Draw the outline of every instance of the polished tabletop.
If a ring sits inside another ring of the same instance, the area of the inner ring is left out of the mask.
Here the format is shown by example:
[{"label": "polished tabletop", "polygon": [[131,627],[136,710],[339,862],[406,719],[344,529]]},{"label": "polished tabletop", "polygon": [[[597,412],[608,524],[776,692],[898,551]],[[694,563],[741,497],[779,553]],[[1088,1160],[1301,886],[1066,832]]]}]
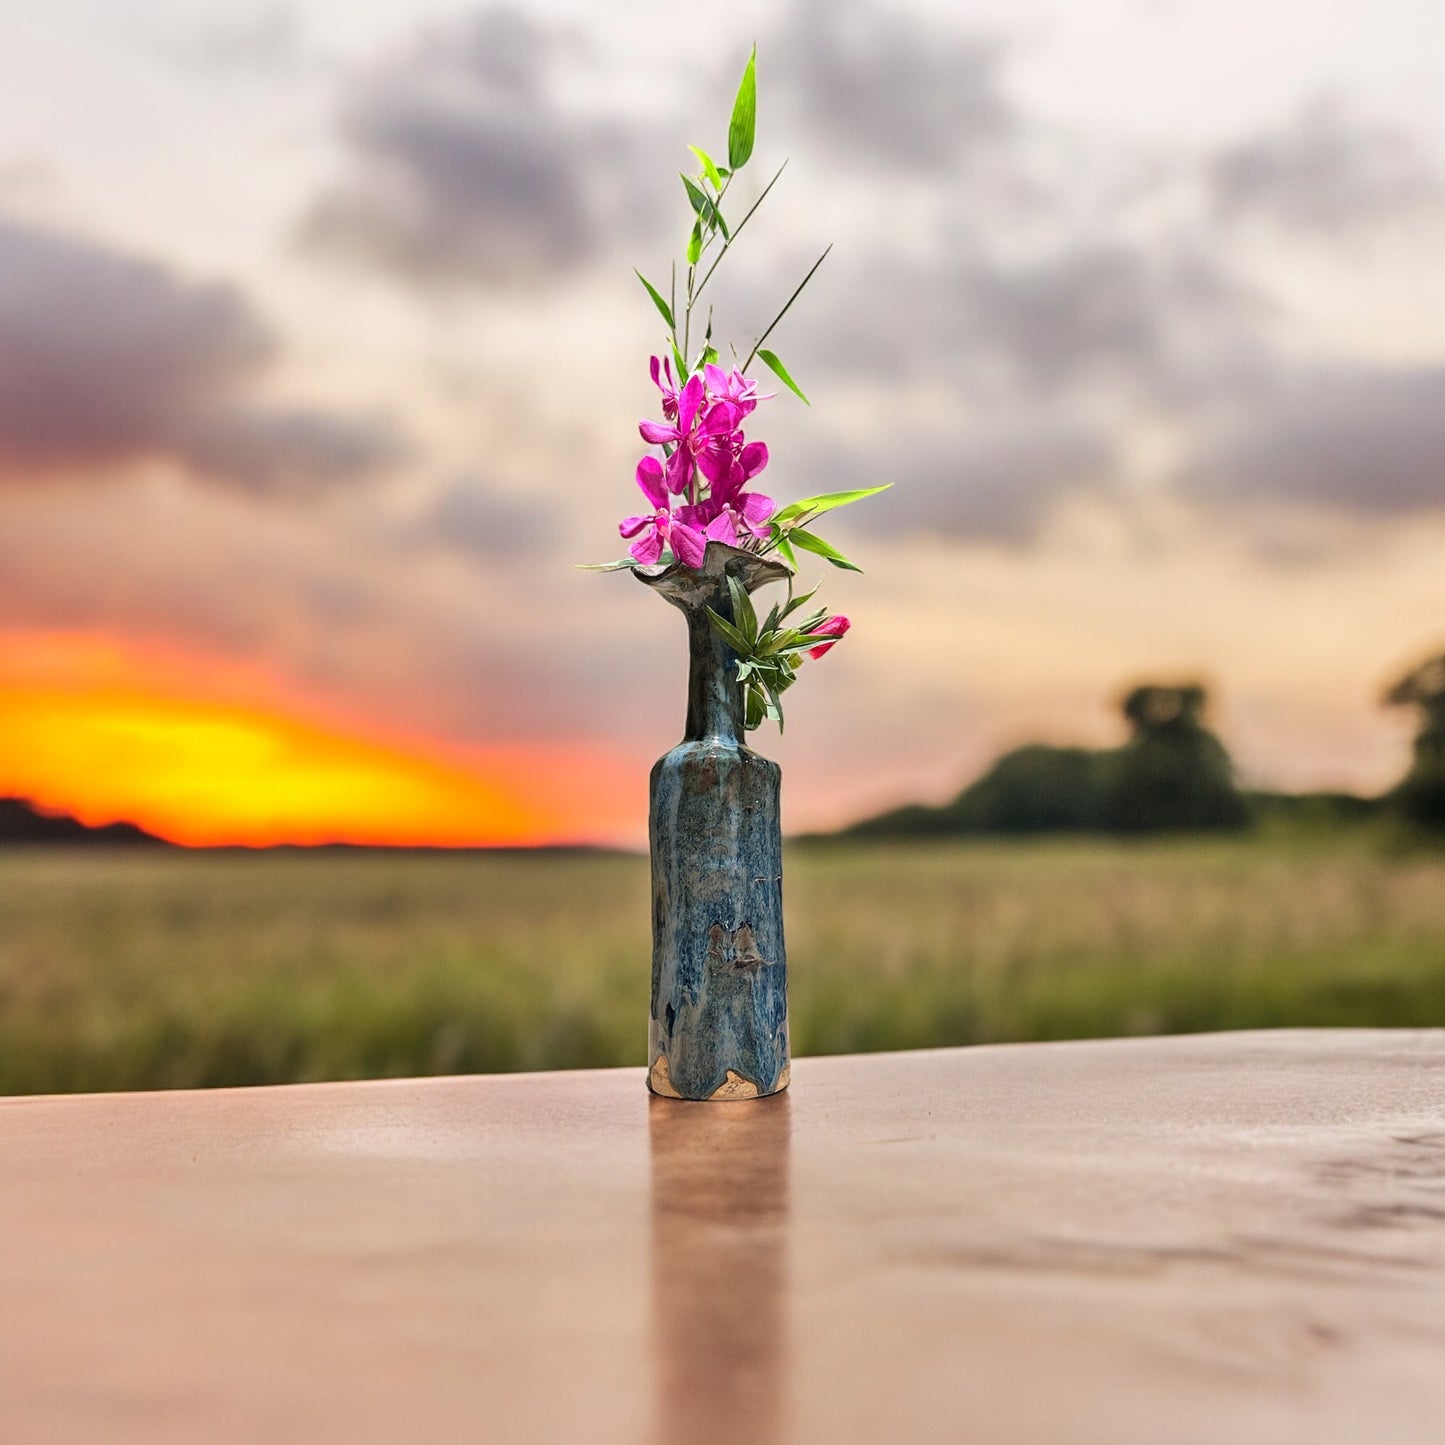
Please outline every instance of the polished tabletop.
[{"label": "polished tabletop", "polygon": [[0,1441],[26,1442],[536,1442],[934,1442],[1438,1442],[1445,1438],[1445,1031],[1311,1031],[1012,1046],[798,1061],[790,1092],[764,1101],[707,1104],[648,1098],[641,1069],[187,1092],[0,1100]]}]

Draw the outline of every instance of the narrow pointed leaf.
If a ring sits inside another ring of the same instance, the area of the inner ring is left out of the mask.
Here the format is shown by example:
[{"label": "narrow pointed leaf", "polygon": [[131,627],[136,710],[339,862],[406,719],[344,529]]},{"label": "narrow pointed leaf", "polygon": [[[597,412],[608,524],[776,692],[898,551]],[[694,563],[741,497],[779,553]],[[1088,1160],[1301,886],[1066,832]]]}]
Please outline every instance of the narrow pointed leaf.
[{"label": "narrow pointed leaf", "polygon": [[723,186],[723,178],[716,165],[707,152],[696,146],[690,145],[688,147],[698,159],[707,178],[719,192]]},{"label": "narrow pointed leaf", "polygon": [[764,720],[765,714],[765,698],[761,689],[756,686],[750,686],[747,691],[746,698],[746,711],[745,726],[747,730],[756,730]]},{"label": "narrow pointed leaf", "polygon": [[729,238],[729,230],[718,207],[689,177],[680,173],[692,207],[700,219],[721,230],[725,238]]},{"label": "narrow pointed leaf", "polygon": [[712,625],[739,657],[747,658],[753,650],[747,639],[730,623],[709,607],[707,611]]},{"label": "narrow pointed leaf", "polygon": [[734,171],[746,164],[750,157],[754,146],[756,119],[756,46],[754,46],[744,71],[736,97],[729,128],[728,143],[729,167]]},{"label": "narrow pointed leaf", "polygon": [[839,568],[860,572],[863,571],[829,543],[802,528],[794,527],[789,531],[789,540],[795,545],[823,558]]},{"label": "narrow pointed leaf", "polygon": [[796,383],[775,353],[770,350],[758,348],[757,357],[768,366],[783,384],[791,390],[805,404],[810,405],[809,400]]},{"label": "narrow pointed leaf", "polygon": [[728,583],[737,627],[747,639],[749,654],[755,649],[758,635],[758,625],[755,610],[746,590],[736,578],[729,574]]},{"label": "narrow pointed leaf", "polygon": [[687,259],[690,266],[695,266],[700,258],[702,246],[702,235],[700,219],[694,223],[687,246],[686,253]]},{"label": "narrow pointed leaf", "polygon": [[676,329],[672,311],[668,304],[656,289],[639,271],[634,268],[636,274],[657,308],[670,330]]},{"label": "narrow pointed leaf", "polygon": [[809,591],[788,600],[781,613],[782,619],[786,618],[810,601],[822,585],[820,584]]},{"label": "narrow pointed leaf", "polygon": [[574,564],[579,570],[590,570],[602,572],[609,572],[633,568],[639,565],[634,558],[629,557],[605,563],[593,564]]},{"label": "narrow pointed leaf", "polygon": [[784,525],[795,518],[820,515],[826,512],[880,493],[890,488],[893,484],[889,483],[877,487],[819,495],[799,500],[780,510],[772,520],[779,525]]}]

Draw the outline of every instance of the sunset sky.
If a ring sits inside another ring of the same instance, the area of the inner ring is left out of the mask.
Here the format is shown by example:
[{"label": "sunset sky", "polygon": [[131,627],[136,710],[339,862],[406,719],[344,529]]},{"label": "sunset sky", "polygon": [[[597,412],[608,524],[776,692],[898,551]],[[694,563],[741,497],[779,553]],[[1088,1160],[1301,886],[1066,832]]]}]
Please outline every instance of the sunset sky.
[{"label": "sunset sky", "polygon": [[1384,788],[1405,768],[1411,720],[1378,707],[1381,689],[1445,636],[1445,9],[1435,0],[993,0],[979,4],[824,3],[467,5],[388,0],[9,0],[0,19],[0,787],[97,823],[124,816],[185,843],[642,841],[648,767],[681,734],[685,663],[681,619],[627,576],[577,572],[571,564],[620,556],[616,520],[636,509],[637,420],[657,412],[646,365],[660,328],[630,268],[663,277],[686,236],[680,182],[689,140],[722,153],[732,93],[750,44],[759,43],[758,185],[786,157],[789,169],[718,280],[717,331],[744,350],[824,244],[836,249],[773,340],[814,405],[779,396],[754,417],[775,498],[892,480],[894,490],[841,516],[829,534],[868,570],[823,579],[854,630],[789,693],[788,735],[758,744],[784,765],[787,829],[827,828],[901,801],[948,798],[1000,750],[1026,740],[1114,742],[1119,695],[1136,680],[1204,679],[1216,724],[1248,783],[1281,788]]}]

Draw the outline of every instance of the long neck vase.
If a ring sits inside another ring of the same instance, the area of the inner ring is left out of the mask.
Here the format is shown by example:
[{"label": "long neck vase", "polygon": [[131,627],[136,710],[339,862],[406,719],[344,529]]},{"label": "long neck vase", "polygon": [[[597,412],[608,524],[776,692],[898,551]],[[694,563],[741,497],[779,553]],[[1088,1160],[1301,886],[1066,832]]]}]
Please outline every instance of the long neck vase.
[{"label": "long neck vase", "polygon": [[675,564],[656,576],[636,574],[686,615],[689,645],[688,704],[684,739],[656,763],[651,773],[649,819],[653,912],[653,942],[648,1085],[654,1094],[694,1100],[725,1100],[766,1096],[787,1087],[790,1072],[786,960],[783,932],[779,766],[744,745],[743,696],[736,678],[737,657],[708,621],[707,608],[733,621],[729,574],[749,590],[790,575],[782,565],[713,541],[699,570]]}]

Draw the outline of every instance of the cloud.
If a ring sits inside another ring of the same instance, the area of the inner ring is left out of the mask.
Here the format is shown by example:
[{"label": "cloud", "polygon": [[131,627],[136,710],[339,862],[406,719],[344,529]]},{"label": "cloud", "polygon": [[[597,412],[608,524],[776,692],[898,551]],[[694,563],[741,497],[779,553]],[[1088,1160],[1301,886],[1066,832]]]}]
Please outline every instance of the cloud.
[{"label": "cloud", "polygon": [[[1056,506],[1068,496],[1103,491],[1110,485],[1114,456],[1105,438],[1093,430],[1061,421],[1021,421],[961,428],[957,438],[910,443],[904,467],[893,472],[899,483],[868,519],[869,530],[881,534],[926,534],[958,541],[999,543],[1019,548],[1037,539]],[[875,468],[869,479],[885,473]]]},{"label": "cloud", "polygon": [[257,4],[253,4],[240,14],[209,16],[198,21],[171,48],[179,64],[223,75],[259,74],[271,76],[299,65],[305,57],[302,17],[295,3]]},{"label": "cloud", "polygon": [[1182,483],[1195,499],[1211,502],[1306,505],[1368,517],[1387,517],[1445,509],[1445,366],[1407,369],[1340,368],[1285,375],[1247,407],[1207,434]]},{"label": "cloud", "polygon": [[1001,48],[994,42],[927,25],[895,7],[879,7],[853,0],[805,0],[796,6],[766,64],[821,141],[852,159],[862,158],[919,174],[948,167],[964,156],[1013,136],[1019,127],[1015,109],[1000,85]]},{"label": "cloud", "polygon": [[341,131],[350,164],[349,175],[317,200],[302,222],[301,239],[309,248],[363,262],[422,286],[493,285],[535,281],[587,261],[628,213],[633,131],[604,117],[569,112],[557,95],[556,68],[578,52],[570,34],[545,29],[518,10],[495,8],[430,29],[355,80],[343,105]]},{"label": "cloud", "polygon": [[1054,510],[1066,497],[1104,494],[1113,484],[1115,454],[1102,433],[1070,421],[1019,418],[959,426],[957,435],[913,436],[887,452],[853,451],[819,457],[809,491],[869,486],[884,477],[897,483],[885,499],[839,514],[832,530],[862,536],[930,536],[958,542],[985,542],[1025,549],[1038,539]]},{"label": "cloud", "polygon": [[0,483],[18,483],[63,473],[103,470],[154,457],[169,457],[208,480],[255,493],[310,486],[376,471],[400,459],[403,447],[393,428],[382,419],[353,419],[310,410],[277,408],[256,402],[251,391],[277,353],[276,340],[233,286],[184,282],[160,265],[0,216]]},{"label": "cloud", "polygon": [[1214,260],[1177,246],[1146,249],[1133,243],[1100,239],[1069,243],[1025,260],[1002,260],[976,253],[911,263],[877,253],[858,262],[853,275],[836,283],[849,304],[820,315],[793,350],[813,368],[862,377],[905,390],[919,382],[945,379],[959,389],[961,406],[1000,396],[1057,408],[1062,396],[1104,380],[1148,400],[1195,391],[1223,369],[1243,364],[1255,347],[1261,304]]},{"label": "cloud", "polygon": [[416,545],[439,548],[493,564],[517,560],[533,560],[542,553],[547,529],[538,508],[498,495],[483,479],[469,474],[452,480],[405,532],[405,540]]},{"label": "cloud", "polygon": [[1441,208],[1445,201],[1445,180],[1407,135],[1360,120],[1336,100],[1324,98],[1309,103],[1284,125],[1218,152],[1207,165],[1206,177],[1215,210],[1222,218],[1259,220],[1301,234],[1336,237]]}]

